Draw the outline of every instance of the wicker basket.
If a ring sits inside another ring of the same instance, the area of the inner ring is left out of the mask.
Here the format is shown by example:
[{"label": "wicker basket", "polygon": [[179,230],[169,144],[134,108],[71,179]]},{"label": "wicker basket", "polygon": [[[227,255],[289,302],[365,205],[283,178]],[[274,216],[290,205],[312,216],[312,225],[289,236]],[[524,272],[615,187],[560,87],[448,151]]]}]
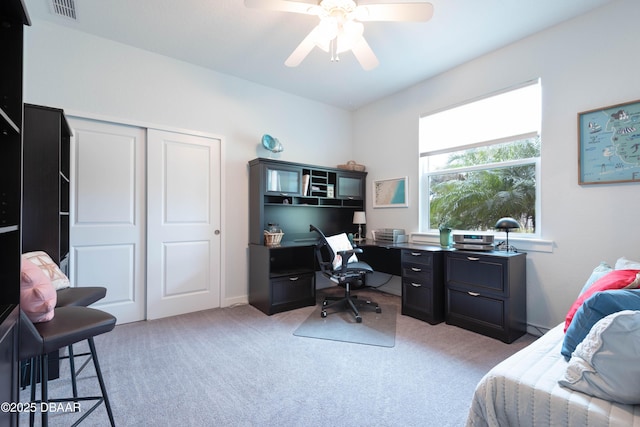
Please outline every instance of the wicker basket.
[{"label": "wicker basket", "polygon": [[351,160],[345,164],[341,164],[337,166],[340,169],[363,172],[366,168],[364,165],[358,164],[355,161]]},{"label": "wicker basket", "polygon": [[269,232],[265,230],[264,233],[264,242],[266,246],[272,246],[280,244],[282,238],[284,234],[283,232]]}]

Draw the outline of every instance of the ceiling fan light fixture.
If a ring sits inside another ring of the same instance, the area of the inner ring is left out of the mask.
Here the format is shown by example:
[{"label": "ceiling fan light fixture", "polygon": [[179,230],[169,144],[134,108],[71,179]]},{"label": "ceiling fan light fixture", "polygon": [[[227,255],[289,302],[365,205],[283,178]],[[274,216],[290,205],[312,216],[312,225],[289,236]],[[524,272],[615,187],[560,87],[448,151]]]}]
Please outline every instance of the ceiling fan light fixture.
[{"label": "ceiling fan light fixture", "polygon": [[320,42],[330,41],[337,37],[339,32],[339,25],[336,19],[331,17],[321,19],[318,25],[318,30],[316,34],[316,40]]},{"label": "ceiling fan light fixture", "polygon": [[325,51],[330,53],[331,61],[339,61],[338,54],[347,51],[351,50],[359,63],[366,70],[370,70],[380,65],[375,54],[363,36],[364,26],[360,21],[413,22],[424,22],[430,20],[433,14],[433,5],[425,0],[412,0],[412,2],[392,3],[373,3],[359,6],[354,0],[320,0],[314,5],[309,4],[306,0],[299,1],[293,0],[244,0],[245,6],[312,15],[317,16],[320,20],[319,24],[309,33],[295,49],[285,62],[286,66],[293,67],[298,66],[316,46]]},{"label": "ceiling fan light fixture", "polygon": [[341,32],[339,33],[337,41],[337,53],[345,52],[353,49],[361,38],[362,38],[364,29],[364,25],[353,21],[349,21],[344,24]]}]

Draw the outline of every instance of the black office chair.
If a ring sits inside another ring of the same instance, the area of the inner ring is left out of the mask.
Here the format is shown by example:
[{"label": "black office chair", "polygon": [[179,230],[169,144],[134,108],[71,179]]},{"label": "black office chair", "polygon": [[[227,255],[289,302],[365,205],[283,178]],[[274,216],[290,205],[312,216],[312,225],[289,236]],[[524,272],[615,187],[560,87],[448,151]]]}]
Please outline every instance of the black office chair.
[{"label": "black office chair", "polygon": [[[365,307],[375,310],[376,313],[381,313],[381,309],[377,303],[369,300],[361,300],[355,295],[351,295],[351,286],[357,284],[364,284],[364,280],[367,273],[371,273],[374,271],[367,263],[359,261],[355,262],[349,262],[349,260],[354,254],[363,253],[362,248],[354,248],[350,250],[339,250],[335,253],[323,232],[313,225],[310,225],[310,231],[318,233],[319,237],[315,250],[316,255],[321,273],[335,283],[345,288],[344,296],[338,297],[326,297],[322,303],[323,307],[320,314],[323,318],[328,316],[327,308],[334,307],[344,310],[351,310],[355,317],[356,323],[361,323],[362,319],[359,309]],[[341,256],[341,262],[335,269],[333,261],[337,254]]]},{"label": "black office chair", "polygon": [[[98,401],[88,410],[82,409],[83,415],[74,425],[78,424],[104,402],[111,427],[115,427],[115,423],[101,371],[93,338],[97,335],[111,331],[115,326],[116,318],[106,312],[86,307],[70,307],[55,308],[54,318],[50,321],[33,324],[26,314],[21,311],[19,356],[20,360],[30,360],[31,372],[31,402],[36,403],[38,409],[42,407],[39,403],[79,402],[93,400]],[[101,396],[90,396],[55,399],[48,399],[48,354],[52,352],[79,342],[87,339],[101,392]],[[41,411],[42,426],[48,426],[48,410]],[[41,384],[41,400],[36,400],[36,388],[39,377]],[[30,415],[30,427],[34,424],[34,411]]]}]

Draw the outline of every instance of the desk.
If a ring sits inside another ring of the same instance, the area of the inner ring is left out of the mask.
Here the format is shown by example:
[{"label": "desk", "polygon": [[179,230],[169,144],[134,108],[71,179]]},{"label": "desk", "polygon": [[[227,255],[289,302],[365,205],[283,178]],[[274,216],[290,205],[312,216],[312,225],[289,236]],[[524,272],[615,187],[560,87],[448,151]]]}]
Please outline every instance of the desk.
[{"label": "desk", "polygon": [[358,258],[370,264],[374,270],[394,275],[401,276],[401,313],[433,324],[441,323],[445,319],[444,306],[445,308],[443,270],[443,249],[438,246],[423,245],[412,243],[400,243],[396,244],[385,242],[368,240],[358,245],[363,249],[363,253]]},{"label": "desk", "polygon": [[[402,302],[401,313],[434,324],[444,321],[509,343],[526,333],[526,253],[494,251],[487,252],[463,251],[413,243],[392,243],[367,240],[357,245],[364,250],[357,258],[368,263],[376,271],[401,277],[402,284],[401,295]],[[251,264],[249,302],[267,314],[315,304],[315,274],[314,243],[308,242],[286,242],[279,246],[270,248],[262,245],[250,245]]]},{"label": "desk", "polygon": [[367,240],[359,245],[364,250],[359,258],[370,264],[373,269],[402,277],[402,314],[435,324],[442,321],[510,343],[526,333],[526,253],[495,251],[484,252],[476,251],[464,251],[411,243],[396,244]]}]

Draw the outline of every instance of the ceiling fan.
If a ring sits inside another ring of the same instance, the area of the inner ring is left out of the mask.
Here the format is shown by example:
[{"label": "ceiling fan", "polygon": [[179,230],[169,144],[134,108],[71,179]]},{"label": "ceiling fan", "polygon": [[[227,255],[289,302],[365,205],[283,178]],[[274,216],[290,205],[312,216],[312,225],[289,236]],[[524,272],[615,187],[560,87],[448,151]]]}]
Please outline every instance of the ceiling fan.
[{"label": "ceiling fan", "polygon": [[421,22],[428,21],[433,16],[433,7],[431,3],[418,0],[414,2],[390,3],[373,3],[362,0],[358,3],[353,0],[323,0],[310,2],[303,0],[243,0],[246,7],[305,14],[318,16],[320,22],[302,41],[284,63],[291,68],[298,66],[312,50],[316,46],[329,53],[332,61],[339,61],[339,54],[351,50],[358,61],[365,70],[370,70],[379,65],[378,59],[363,36],[364,26],[361,22],[374,21]]}]

